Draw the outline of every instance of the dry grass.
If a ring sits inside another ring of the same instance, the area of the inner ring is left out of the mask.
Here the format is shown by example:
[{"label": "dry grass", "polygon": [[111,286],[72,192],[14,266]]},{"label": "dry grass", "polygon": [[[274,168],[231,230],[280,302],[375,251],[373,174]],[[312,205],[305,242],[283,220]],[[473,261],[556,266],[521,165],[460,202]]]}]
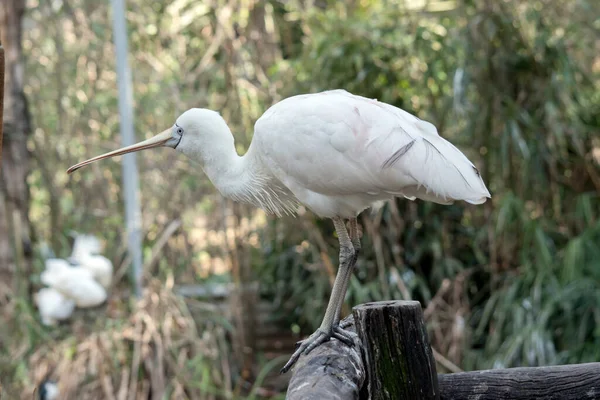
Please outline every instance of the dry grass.
[{"label": "dry grass", "polygon": [[110,400],[159,399],[210,399],[231,397],[227,389],[231,374],[228,369],[227,356],[224,327],[209,323],[199,328],[184,303],[172,293],[172,284],[164,284],[156,280],[149,283],[141,300],[135,305],[130,317],[113,326],[107,323],[106,328],[100,331],[91,331],[78,337],[71,335],[61,340],[44,342],[28,359],[29,383],[22,389],[21,398],[31,398],[38,384],[46,378],[54,379],[59,387],[62,399],[106,399]]},{"label": "dry grass", "polygon": [[470,270],[464,270],[454,280],[444,279],[437,292],[424,310],[424,317],[430,329],[429,334],[435,358],[443,372],[462,372],[458,365],[462,365],[464,347],[469,331],[467,319],[470,312],[464,289],[465,282]]}]

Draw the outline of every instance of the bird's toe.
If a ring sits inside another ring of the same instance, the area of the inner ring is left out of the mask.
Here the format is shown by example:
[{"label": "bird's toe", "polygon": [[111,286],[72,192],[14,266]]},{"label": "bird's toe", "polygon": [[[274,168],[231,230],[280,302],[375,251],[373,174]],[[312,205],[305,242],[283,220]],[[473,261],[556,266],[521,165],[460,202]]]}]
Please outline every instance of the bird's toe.
[{"label": "bird's toe", "polygon": [[296,342],[296,348],[294,352],[288,361],[282,369],[281,369],[280,373],[284,373],[288,371],[297,361],[302,354],[306,355],[323,343],[329,340],[333,336],[333,332],[325,332],[319,329],[306,339],[302,341]]},{"label": "bird's toe", "polygon": [[306,355],[319,346],[333,338],[338,340],[351,347],[356,345],[350,332],[346,331],[339,326],[334,326],[331,331],[327,332],[321,329],[320,328],[307,338],[296,343],[296,347],[294,352],[286,364],[280,371],[280,373],[285,373],[291,369],[291,368],[297,361],[301,355]]},{"label": "bird's toe", "polygon": [[345,329],[353,325],[354,321],[351,317],[350,319],[344,319],[344,320],[340,322],[338,326],[342,329]]},{"label": "bird's toe", "polygon": [[332,336],[338,340],[351,347],[354,347],[355,344],[352,335],[351,337],[351,333],[343,329],[338,325],[333,328]]},{"label": "bird's toe", "polygon": [[304,351],[304,355],[308,354],[317,347],[327,341],[332,337],[333,337],[333,332],[329,332],[329,333],[322,331],[320,329],[315,332],[311,338],[310,342]]}]

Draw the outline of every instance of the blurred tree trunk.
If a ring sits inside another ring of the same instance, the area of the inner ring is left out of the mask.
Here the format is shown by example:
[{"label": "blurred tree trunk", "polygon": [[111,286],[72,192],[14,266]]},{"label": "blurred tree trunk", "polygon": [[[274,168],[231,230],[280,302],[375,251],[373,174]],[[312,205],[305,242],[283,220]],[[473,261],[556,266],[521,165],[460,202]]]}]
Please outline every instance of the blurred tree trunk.
[{"label": "blurred tree trunk", "polygon": [[277,62],[281,57],[281,53],[273,19],[272,12],[267,11],[265,2],[259,1],[252,5],[250,13],[246,36],[255,47],[257,51],[258,56],[256,60],[261,66],[265,72]]},{"label": "blurred tree trunk", "polygon": [[[29,213],[29,192],[26,179],[29,171],[29,153],[27,147],[27,139],[31,131],[29,114],[23,87],[24,63],[22,52],[22,18],[25,8],[25,0],[2,0],[0,4],[1,38],[5,51],[6,69],[5,73],[4,134],[2,165],[0,179],[0,280],[5,287],[18,276],[28,276],[31,266],[31,250]],[[15,282],[13,290],[17,289],[21,282],[27,282],[26,278]]]}]

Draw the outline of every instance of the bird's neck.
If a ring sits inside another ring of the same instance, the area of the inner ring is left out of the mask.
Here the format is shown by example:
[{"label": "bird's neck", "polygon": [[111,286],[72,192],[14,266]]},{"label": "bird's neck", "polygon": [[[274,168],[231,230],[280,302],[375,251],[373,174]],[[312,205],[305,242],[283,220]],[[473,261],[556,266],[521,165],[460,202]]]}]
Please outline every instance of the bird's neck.
[{"label": "bird's neck", "polygon": [[213,184],[223,196],[237,200],[242,199],[255,188],[254,183],[261,172],[251,147],[245,155],[239,156],[236,150],[233,135],[224,123],[218,130],[213,131],[210,135],[211,139],[203,141],[201,145],[190,144],[186,146],[182,146],[181,151],[192,160],[199,161],[204,171]]},{"label": "bird's neck", "polygon": [[266,170],[251,145],[245,155],[239,156],[232,145],[230,151],[221,153],[221,157],[215,158],[210,162],[204,164],[204,171],[215,186],[223,196],[243,203],[250,204],[262,209],[268,213],[279,216],[286,215],[295,215],[299,205],[294,195]]},{"label": "bird's neck", "polygon": [[200,137],[197,143],[193,143],[194,138],[189,139],[184,135],[180,144],[177,148],[191,159],[200,162],[204,171],[221,194],[234,200],[254,205],[270,213],[278,215],[293,214],[297,211],[298,203],[293,194],[266,169],[262,162],[254,140],[247,151],[242,157],[236,151],[233,136],[224,121],[220,119],[211,121],[210,127],[206,127],[209,139]]},{"label": "bird's neck", "polygon": [[223,152],[219,156],[212,158],[210,162],[205,162],[203,168],[205,172],[213,184],[223,196],[236,200],[241,199],[254,189],[253,184],[256,176],[259,172],[253,159],[252,153],[248,152],[242,156],[238,155],[233,144],[229,151]]},{"label": "bird's neck", "polygon": [[75,244],[72,254],[72,258],[79,260],[84,259],[89,253],[87,250],[80,248],[76,245]]}]

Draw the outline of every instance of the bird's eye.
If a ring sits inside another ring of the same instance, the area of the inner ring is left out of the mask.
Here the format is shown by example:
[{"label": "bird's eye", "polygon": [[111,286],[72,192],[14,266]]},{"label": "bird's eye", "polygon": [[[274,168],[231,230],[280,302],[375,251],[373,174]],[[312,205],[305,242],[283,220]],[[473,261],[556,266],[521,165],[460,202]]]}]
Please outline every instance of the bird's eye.
[{"label": "bird's eye", "polygon": [[182,127],[178,127],[176,131],[179,135],[181,135],[185,132],[184,131]]}]

